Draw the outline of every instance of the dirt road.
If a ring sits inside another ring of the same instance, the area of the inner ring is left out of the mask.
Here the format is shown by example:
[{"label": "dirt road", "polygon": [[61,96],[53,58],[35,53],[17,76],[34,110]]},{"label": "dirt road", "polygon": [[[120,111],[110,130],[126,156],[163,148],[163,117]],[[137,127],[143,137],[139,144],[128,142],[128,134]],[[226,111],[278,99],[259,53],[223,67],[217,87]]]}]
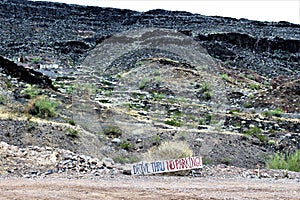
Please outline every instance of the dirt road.
[{"label": "dirt road", "polygon": [[258,179],[236,179],[181,177],[140,177],[120,176],[122,177],[90,179],[84,178],[79,179],[75,178],[70,179],[57,177],[53,178],[22,179],[12,178],[0,179],[0,199],[93,199],[275,199],[300,200],[300,183],[296,180],[280,179],[282,180]]}]

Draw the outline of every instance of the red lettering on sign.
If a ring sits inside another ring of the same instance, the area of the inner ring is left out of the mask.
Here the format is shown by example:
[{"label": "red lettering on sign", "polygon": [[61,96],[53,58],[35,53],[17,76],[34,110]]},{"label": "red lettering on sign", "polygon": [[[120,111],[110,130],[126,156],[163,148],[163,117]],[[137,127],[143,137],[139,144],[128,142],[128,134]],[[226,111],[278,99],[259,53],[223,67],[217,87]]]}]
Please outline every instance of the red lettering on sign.
[{"label": "red lettering on sign", "polygon": [[187,167],[185,166],[186,162],[185,159],[182,159],[182,164],[181,162],[182,166],[181,164],[183,170],[184,169]]},{"label": "red lettering on sign", "polygon": [[168,170],[174,170],[176,166],[175,167],[175,163],[174,160],[169,160],[171,161],[167,161],[167,166]]}]

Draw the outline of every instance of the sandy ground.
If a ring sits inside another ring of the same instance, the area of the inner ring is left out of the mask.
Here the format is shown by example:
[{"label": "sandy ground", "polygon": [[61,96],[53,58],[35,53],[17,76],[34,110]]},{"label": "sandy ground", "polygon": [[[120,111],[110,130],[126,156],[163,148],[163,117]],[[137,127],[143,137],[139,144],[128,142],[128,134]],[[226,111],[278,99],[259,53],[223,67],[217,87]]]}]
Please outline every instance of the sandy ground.
[{"label": "sandy ground", "polygon": [[53,177],[32,179],[18,178],[0,178],[0,199],[261,199],[300,200],[300,182],[296,180],[282,179],[278,180],[270,179],[234,179],[212,178],[182,177],[169,177],[157,176],[145,177],[119,176],[118,177],[100,178],[95,179],[83,178],[70,178]]}]

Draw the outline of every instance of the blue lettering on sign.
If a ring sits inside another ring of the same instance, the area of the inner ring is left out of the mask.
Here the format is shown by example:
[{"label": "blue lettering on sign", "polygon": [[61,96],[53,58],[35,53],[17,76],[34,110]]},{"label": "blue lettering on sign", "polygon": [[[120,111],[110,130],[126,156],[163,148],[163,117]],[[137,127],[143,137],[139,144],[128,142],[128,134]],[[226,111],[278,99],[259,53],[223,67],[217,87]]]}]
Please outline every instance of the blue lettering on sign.
[{"label": "blue lettering on sign", "polygon": [[155,172],[161,172],[165,171],[165,166],[164,162],[153,162],[151,163],[152,169],[152,171]]},{"label": "blue lettering on sign", "polygon": [[149,170],[149,163],[143,163],[139,164],[133,165],[133,170],[134,174],[144,174],[151,173]]}]

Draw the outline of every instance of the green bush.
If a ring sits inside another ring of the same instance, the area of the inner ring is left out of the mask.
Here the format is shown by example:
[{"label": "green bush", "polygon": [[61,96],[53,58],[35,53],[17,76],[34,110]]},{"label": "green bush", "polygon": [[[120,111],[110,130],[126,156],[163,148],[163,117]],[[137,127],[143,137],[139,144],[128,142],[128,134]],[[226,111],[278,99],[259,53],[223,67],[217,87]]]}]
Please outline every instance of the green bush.
[{"label": "green bush", "polygon": [[226,74],[222,74],[221,77],[223,80],[228,81],[229,81],[229,77],[228,74],[224,73]]},{"label": "green bush", "polygon": [[204,94],[204,92],[209,92],[210,90],[210,85],[207,83],[205,82],[201,84],[201,90]]},{"label": "green bush", "polygon": [[142,90],[146,88],[146,86],[152,81],[148,78],[144,78],[140,80],[139,85],[139,89]]},{"label": "green bush", "polygon": [[168,142],[163,142],[160,146],[156,147],[156,146],[149,149],[144,155],[144,159],[147,161],[167,160],[172,159],[176,159],[190,157],[193,155],[193,151],[192,150],[186,142],[182,141],[166,141]]},{"label": "green bush", "polygon": [[55,101],[51,100],[46,96],[39,96],[36,98],[31,100],[28,105],[27,110],[28,113],[42,118],[53,117],[57,116],[56,107],[57,109],[58,103]]},{"label": "green bush", "polygon": [[161,139],[159,135],[157,134],[153,136],[154,143],[157,145],[161,143]]},{"label": "green bush", "polygon": [[245,107],[243,108],[251,108],[252,106],[252,104],[248,102],[245,102],[243,106]]},{"label": "green bush", "polygon": [[1,105],[6,105],[8,101],[8,98],[4,95],[0,94],[0,105],[3,104]]},{"label": "green bush", "polygon": [[213,115],[211,114],[206,114],[203,118],[199,118],[198,120],[198,124],[201,125],[210,125],[213,119]]},{"label": "green bush", "polygon": [[68,119],[67,121],[70,125],[75,126],[76,124],[74,120],[72,119]]},{"label": "green bush", "polygon": [[276,154],[271,158],[267,161],[266,166],[267,168],[272,169],[284,169],[286,170],[300,172],[300,150],[298,150],[293,154],[288,155],[282,154]]},{"label": "green bush", "polygon": [[197,87],[200,87],[199,93],[199,97],[203,99],[208,101],[209,100],[211,99],[213,95],[212,92],[211,87],[209,83],[204,82],[199,86],[198,84]]},{"label": "green bush", "polygon": [[230,158],[229,157],[225,157],[221,160],[221,164],[230,165],[231,165],[232,162]]},{"label": "green bush", "polygon": [[22,94],[25,98],[32,99],[36,97],[37,97],[40,92],[37,86],[28,84],[26,88],[21,91],[21,96]]},{"label": "green bush", "polygon": [[177,119],[171,119],[166,121],[165,120],[165,124],[173,126],[180,127],[181,126],[181,122],[176,120]]},{"label": "green bush", "polygon": [[203,158],[202,156],[202,161],[204,165],[208,165],[212,164],[212,160],[209,158],[204,156]]},{"label": "green bush", "polygon": [[121,142],[120,146],[121,148],[129,151],[130,150],[135,146],[131,143],[127,141],[122,141],[124,142]]},{"label": "green bush", "polygon": [[259,90],[260,89],[260,85],[258,84],[250,83],[249,86],[250,89],[255,90]]},{"label": "green bush", "polygon": [[35,57],[31,59],[31,62],[35,64],[37,64],[41,62],[42,60],[43,59],[39,57]]},{"label": "green bush", "polygon": [[113,158],[114,162],[117,163],[123,164],[128,163],[136,163],[140,161],[140,158],[139,158],[135,156],[117,156]]},{"label": "green bush", "polygon": [[69,136],[75,138],[79,137],[79,134],[77,130],[70,128],[68,128],[66,129],[68,133],[66,134]]},{"label": "green bush", "polygon": [[254,127],[250,127],[248,130],[244,131],[244,134],[254,136],[258,138],[261,142],[265,142],[269,139],[267,138],[269,137],[262,135],[262,130],[259,128],[255,126]]},{"label": "green bush", "polygon": [[206,123],[204,118],[199,118],[198,120],[198,124],[201,125],[205,125]]},{"label": "green bush", "polygon": [[154,92],[153,94],[153,98],[156,100],[163,100],[161,99],[165,98],[165,94],[159,93]]},{"label": "green bush", "polygon": [[105,127],[103,131],[104,131],[104,134],[111,138],[117,138],[121,136],[122,135],[122,131],[118,126],[110,125],[106,127]]},{"label": "green bush", "polygon": [[12,89],[14,87],[11,81],[10,80],[6,80],[5,83],[7,87],[7,88]]},{"label": "green bush", "polygon": [[206,125],[212,124],[211,123],[213,119],[213,115],[211,114],[207,114],[205,115],[205,119]]},{"label": "green bush", "polygon": [[276,109],[263,112],[264,115],[268,117],[274,116],[279,117],[283,114],[283,110],[280,108],[276,108]]}]

